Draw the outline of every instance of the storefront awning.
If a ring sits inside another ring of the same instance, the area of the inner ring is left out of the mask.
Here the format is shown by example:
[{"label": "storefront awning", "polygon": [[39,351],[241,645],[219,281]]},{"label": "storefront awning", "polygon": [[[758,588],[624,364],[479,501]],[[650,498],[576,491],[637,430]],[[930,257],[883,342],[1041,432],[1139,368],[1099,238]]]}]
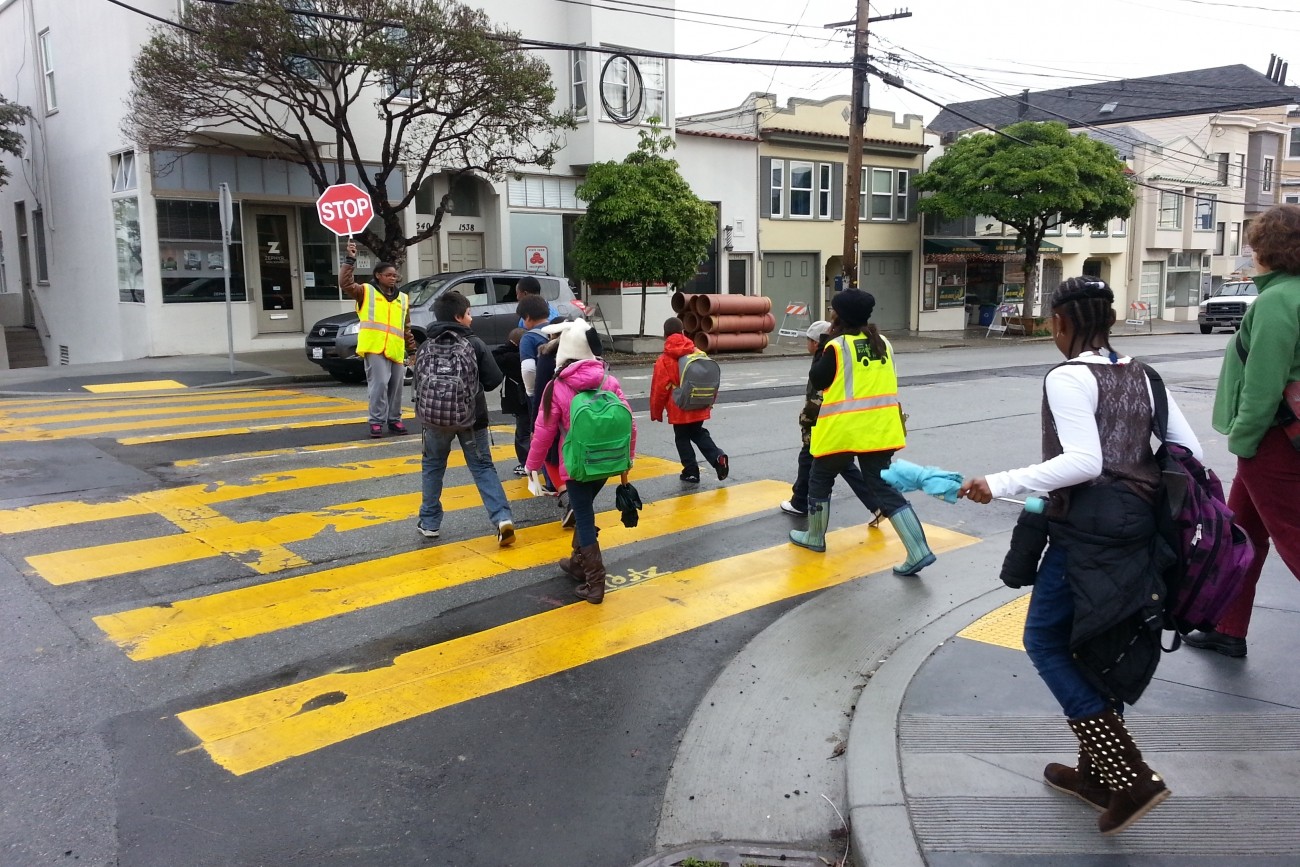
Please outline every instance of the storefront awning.
[{"label": "storefront awning", "polygon": [[[1012,254],[1023,253],[1023,248],[1017,245],[1015,239],[924,239],[923,252],[928,255],[941,254]],[[1040,244],[1040,254],[1061,253],[1061,246],[1045,241]]]}]

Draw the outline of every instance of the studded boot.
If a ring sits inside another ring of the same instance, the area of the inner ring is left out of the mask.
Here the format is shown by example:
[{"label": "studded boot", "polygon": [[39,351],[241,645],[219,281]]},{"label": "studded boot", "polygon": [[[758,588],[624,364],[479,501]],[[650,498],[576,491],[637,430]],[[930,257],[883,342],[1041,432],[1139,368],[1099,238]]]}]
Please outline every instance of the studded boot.
[{"label": "studded boot", "polygon": [[593,604],[600,604],[603,600],[606,588],[606,572],[598,542],[579,549],[578,554],[583,562],[584,581],[574,589],[575,595]]},{"label": "studded boot", "polygon": [[1043,772],[1044,780],[1049,786],[1078,798],[1099,810],[1107,810],[1110,800],[1110,792],[1082,744],[1083,739],[1082,724],[1076,729],[1076,720],[1069,723],[1080,741],[1077,766],[1073,767],[1054,762],[1047,765]]},{"label": "studded boot", "polygon": [[1107,711],[1101,714],[1070,721],[1071,726],[1079,733],[1081,744],[1088,753],[1094,767],[1110,792],[1110,799],[1106,809],[1099,818],[1098,827],[1103,835],[1116,834],[1128,828],[1169,796],[1170,791],[1162,778],[1143,761],[1142,755],[1118,713]]}]

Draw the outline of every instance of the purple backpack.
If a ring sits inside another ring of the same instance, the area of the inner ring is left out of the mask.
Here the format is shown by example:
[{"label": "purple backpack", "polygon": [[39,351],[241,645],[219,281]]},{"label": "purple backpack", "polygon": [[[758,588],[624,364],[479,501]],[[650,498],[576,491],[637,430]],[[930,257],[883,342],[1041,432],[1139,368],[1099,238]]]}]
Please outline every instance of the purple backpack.
[{"label": "purple backpack", "polygon": [[1164,628],[1176,632],[1172,651],[1181,645],[1181,635],[1197,629],[1214,629],[1239,591],[1254,554],[1253,545],[1226,504],[1221,483],[1213,471],[1201,464],[1188,449],[1167,441],[1168,399],[1163,379],[1153,369],[1144,364],[1152,389],[1155,408],[1153,427],[1162,444],[1155,455],[1164,476],[1157,516],[1160,532],[1178,557],[1165,573],[1166,595]]}]

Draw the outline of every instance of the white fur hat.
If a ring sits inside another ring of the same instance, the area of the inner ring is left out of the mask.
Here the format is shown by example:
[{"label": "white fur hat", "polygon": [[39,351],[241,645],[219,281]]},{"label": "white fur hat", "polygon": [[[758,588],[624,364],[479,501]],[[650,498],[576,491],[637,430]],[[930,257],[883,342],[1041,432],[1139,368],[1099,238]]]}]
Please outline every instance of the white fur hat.
[{"label": "white fur hat", "polygon": [[587,332],[591,326],[581,318],[563,323],[563,329],[560,333],[559,344],[556,357],[556,363],[557,369],[572,360],[594,359],[595,355],[588,340]]}]

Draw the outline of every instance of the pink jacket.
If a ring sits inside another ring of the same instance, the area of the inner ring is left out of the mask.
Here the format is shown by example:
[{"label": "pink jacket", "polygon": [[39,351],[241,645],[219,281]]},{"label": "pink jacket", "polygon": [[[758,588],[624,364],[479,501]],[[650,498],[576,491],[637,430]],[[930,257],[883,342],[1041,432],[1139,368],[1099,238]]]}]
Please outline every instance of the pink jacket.
[{"label": "pink jacket", "polygon": [[[550,384],[550,412],[546,411],[545,395],[539,410],[525,468],[530,471],[541,469],[547,453],[558,436],[561,450],[568,429],[570,405],[577,392],[597,387],[605,379],[604,388],[614,393],[631,410],[616,378],[607,372],[602,361],[598,359],[585,359],[571,363],[555,375]],[[631,452],[634,459],[636,444],[636,425],[633,419]],[[561,456],[560,469],[561,481],[567,483],[568,477]]]}]

